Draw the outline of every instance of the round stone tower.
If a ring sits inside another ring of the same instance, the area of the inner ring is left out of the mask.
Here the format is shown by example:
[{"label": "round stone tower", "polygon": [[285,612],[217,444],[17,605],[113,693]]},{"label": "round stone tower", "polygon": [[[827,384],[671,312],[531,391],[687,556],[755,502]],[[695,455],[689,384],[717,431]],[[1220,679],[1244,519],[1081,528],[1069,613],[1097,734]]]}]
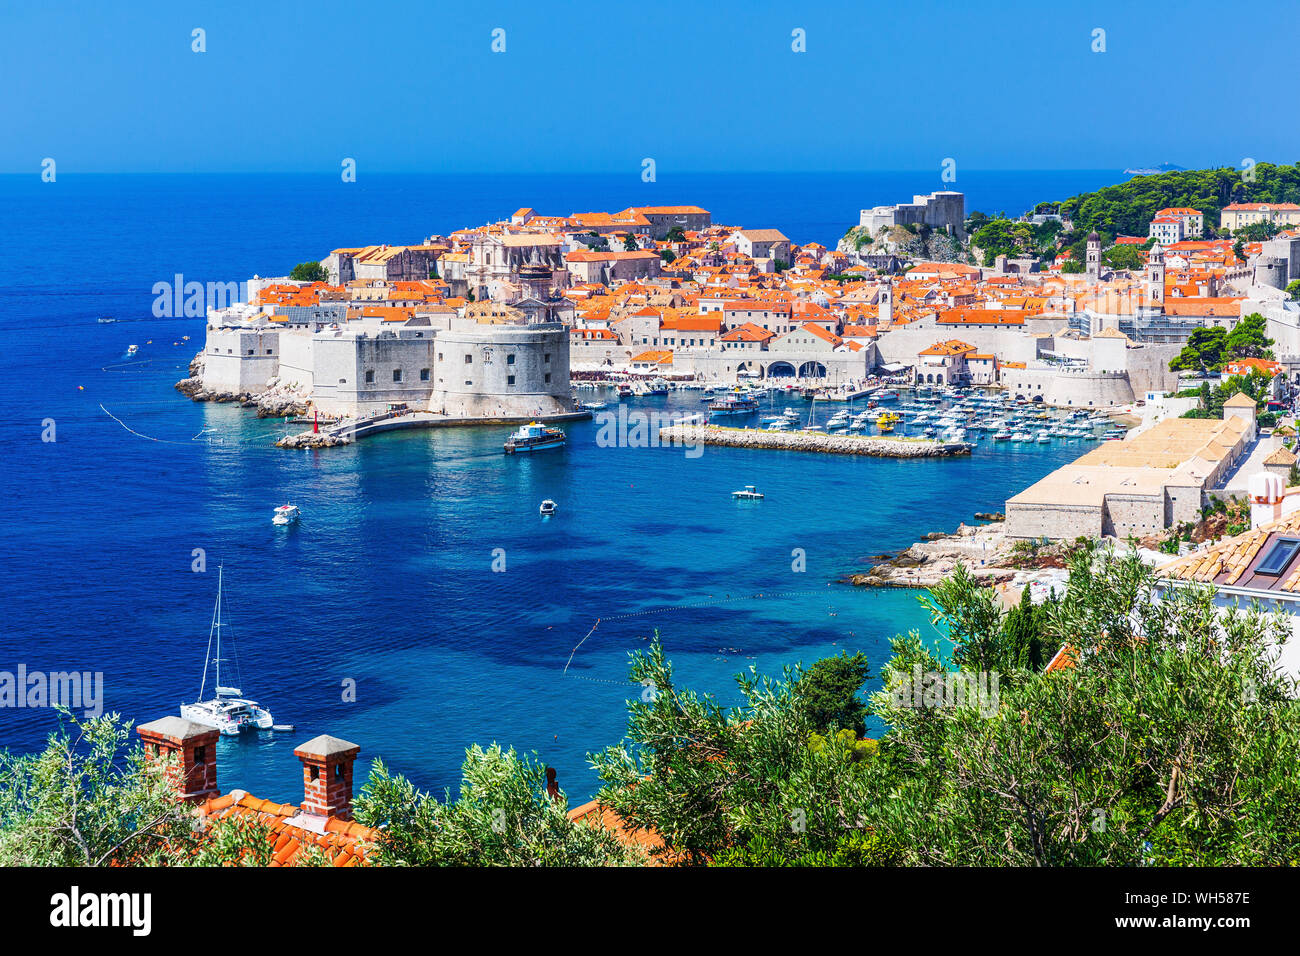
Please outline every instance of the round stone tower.
[{"label": "round stone tower", "polygon": [[459,326],[438,332],[435,341],[434,386],[430,400],[430,411],[456,417],[491,418],[544,417],[573,411],[569,374],[569,335],[562,323],[550,323]]}]

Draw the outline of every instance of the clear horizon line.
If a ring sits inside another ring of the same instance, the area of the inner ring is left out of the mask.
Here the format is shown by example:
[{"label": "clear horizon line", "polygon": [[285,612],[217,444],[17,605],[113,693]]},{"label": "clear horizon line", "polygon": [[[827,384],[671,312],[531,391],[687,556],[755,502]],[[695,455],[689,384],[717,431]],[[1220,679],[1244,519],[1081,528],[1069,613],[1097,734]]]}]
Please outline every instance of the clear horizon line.
[{"label": "clear horizon line", "polygon": [[[883,168],[826,169],[794,169],[790,170],[717,168],[672,170],[667,176],[694,175],[844,175],[882,173],[898,173],[927,175],[942,172],[938,167]],[[233,169],[173,170],[113,170],[59,171],[59,177],[69,176],[246,175],[312,175],[338,177],[338,169],[282,169],[260,170]],[[622,175],[639,180],[639,170],[612,170],[546,169],[487,171],[479,169],[445,170],[382,169],[366,171],[365,175],[472,175],[476,176],[529,175],[603,176]],[[985,173],[994,172],[1112,172],[1124,174],[1122,167],[963,167],[965,172]],[[41,168],[0,171],[0,176],[41,177]],[[1185,171],[1236,167],[1224,166],[1187,167]]]}]

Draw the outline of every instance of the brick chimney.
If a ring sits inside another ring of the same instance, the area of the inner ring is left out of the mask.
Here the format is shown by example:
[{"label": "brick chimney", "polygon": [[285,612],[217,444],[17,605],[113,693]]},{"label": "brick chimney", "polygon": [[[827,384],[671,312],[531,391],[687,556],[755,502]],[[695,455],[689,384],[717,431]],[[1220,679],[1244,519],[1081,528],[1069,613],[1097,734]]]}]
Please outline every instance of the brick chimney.
[{"label": "brick chimney", "polygon": [[197,803],[220,795],[217,780],[216,745],[220,735],[216,728],[173,716],[168,716],[137,727],[137,732],[144,742],[147,760],[153,761],[174,753],[178,764],[173,772],[179,798],[188,802]]},{"label": "brick chimney", "polygon": [[360,749],[359,745],[327,735],[321,735],[296,748],[294,753],[302,762],[304,770],[304,797],[301,812],[348,820],[352,818],[353,765]]}]

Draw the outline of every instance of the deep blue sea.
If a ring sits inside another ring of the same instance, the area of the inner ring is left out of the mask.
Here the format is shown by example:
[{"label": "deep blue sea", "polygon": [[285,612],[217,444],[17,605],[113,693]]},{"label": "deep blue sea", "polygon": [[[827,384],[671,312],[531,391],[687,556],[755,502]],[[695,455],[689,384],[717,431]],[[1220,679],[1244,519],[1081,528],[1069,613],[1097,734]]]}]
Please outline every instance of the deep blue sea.
[{"label": "deep blue sea", "polygon": [[[414,240],[503,217],[523,205],[548,215],[672,202],[703,205],[721,222],[780,228],[795,241],[834,244],[863,208],[943,187],[965,189],[970,209],[1011,212],[1125,178],[1109,171],[967,173],[954,185],[920,173],[691,175],[651,184],[617,176],[372,176],[347,185],[328,177],[227,175],[0,177],[0,453],[3,457],[0,669],[103,671],[105,707],[141,722],[171,713],[198,692],[220,562],[244,690],[298,729],[290,734],[221,742],[220,783],[286,802],[301,799],[301,772],[292,747],[323,731],[355,742],[425,788],[455,787],[465,747],[494,740],[540,754],[575,800],[597,787],[585,754],[620,739],[624,728],[627,655],[658,629],[683,683],[735,701],[733,675],[753,664],[766,673],[844,649],[865,651],[877,671],[893,634],[915,628],[937,639],[913,591],[859,591],[834,582],[879,554],[987,510],[1083,450],[1076,445],[980,447],[970,459],[909,462],[711,448],[695,459],[674,448],[598,448],[594,423],[572,425],[567,449],[510,459],[500,453],[508,428],[392,433],[341,449],[294,453],[271,447],[284,426],[235,407],[193,404],[171,388],[202,344],[203,320],[152,318],[153,284],[161,280],[234,281],[279,273],[339,246]],[[0,709],[0,748],[37,749],[56,722],[49,710]],[[300,525],[285,532],[270,525],[271,508],[287,499],[304,509]],[[686,394],[634,403],[698,411],[696,397]],[[750,482],[767,494],[762,504],[737,504],[729,493]],[[561,504],[556,518],[540,520],[537,505],[548,496]],[[195,548],[206,553],[206,573],[191,571]],[[806,552],[806,571],[792,571],[793,550]],[[505,550],[506,572],[491,570],[497,548]],[[356,681],[356,702],[342,700],[347,680]]]}]

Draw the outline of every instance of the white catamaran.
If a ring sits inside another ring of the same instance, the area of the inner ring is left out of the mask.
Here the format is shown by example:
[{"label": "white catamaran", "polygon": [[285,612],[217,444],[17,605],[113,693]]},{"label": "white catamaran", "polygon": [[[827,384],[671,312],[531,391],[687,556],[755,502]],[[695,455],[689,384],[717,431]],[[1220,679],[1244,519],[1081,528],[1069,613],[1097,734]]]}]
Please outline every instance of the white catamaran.
[{"label": "white catamaran", "polygon": [[[218,591],[209,638],[208,649],[199,697],[194,703],[180,704],[180,717],[215,728],[225,735],[235,736],[245,731],[270,730],[273,724],[272,714],[255,701],[242,697],[240,688],[221,685],[221,635],[222,585],[223,569],[219,567]],[[208,663],[215,664],[214,698],[205,699]],[[215,643],[215,656],[211,656]]]}]

